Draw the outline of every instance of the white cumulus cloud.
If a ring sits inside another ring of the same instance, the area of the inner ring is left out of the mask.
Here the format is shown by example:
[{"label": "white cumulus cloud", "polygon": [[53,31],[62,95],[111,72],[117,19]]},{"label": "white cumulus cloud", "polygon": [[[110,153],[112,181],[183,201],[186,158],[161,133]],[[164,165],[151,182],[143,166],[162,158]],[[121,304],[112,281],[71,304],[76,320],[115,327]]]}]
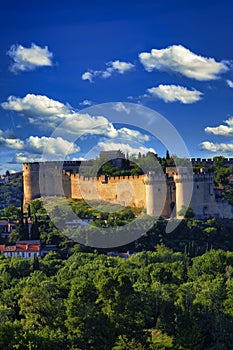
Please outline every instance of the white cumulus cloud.
[{"label": "white cumulus cloud", "polygon": [[[6,110],[15,111],[25,118],[31,124],[38,127],[42,130],[52,130],[58,127],[62,127],[65,134],[77,134],[78,136],[93,135],[102,135],[111,138],[122,137],[124,134],[127,139],[136,137],[142,139],[146,137],[138,132],[136,133],[126,128],[120,131],[116,129],[112,123],[104,116],[92,116],[86,113],[75,112],[70,106],[41,95],[28,94],[24,98],[20,98],[13,96],[9,97],[6,102],[3,102],[1,106]],[[61,123],[65,122],[65,124]]]},{"label": "white cumulus cloud", "polygon": [[189,78],[192,78],[201,81],[216,79],[218,78],[219,74],[226,72],[229,68],[228,67],[229,62],[225,61],[218,62],[213,58],[209,58],[198,55],[192,52],[188,49],[180,45],[173,45],[163,49],[152,49],[151,52],[143,52],[139,54],[139,58],[145,69],[149,72],[154,70],[167,71],[179,73]]},{"label": "white cumulus cloud", "polygon": [[181,86],[171,85],[163,85],[161,84],[157,87],[153,87],[146,90],[151,94],[151,95],[159,98],[164,100],[166,102],[173,102],[178,101],[184,104],[190,104],[199,101],[201,98],[202,94],[200,91],[193,89],[194,90],[189,90],[186,88]]},{"label": "white cumulus cloud", "polygon": [[229,137],[233,137],[233,119],[232,117],[228,119],[224,122],[228,125],[222,125],[222,124],[216,127],[206,127],[205,130],[206,133],[210,133],[214,135],[221,136]]},{"label": "white cumulus cloud", "polygon": [[67,106],[62,103],[49,98],[46,96],[41,95],[27,94],[24,98],[20,98],[13,96],[8,97],[7,102],[4,102],[0,105],[6,110],[11,110],[17,112],[21,115],[25,117],[30,123],[40,127],[44,128],[46,122],[46,127],[52,128],[63,121],[66,116],[71,113],[70,107]]},{"label": "white cumulus cloud", "polygon": [[233,150],[233,144],[231,143],[215,143],[207,141],[205,141],[200,144],[202,145],[200,145],[203,150],[205,150],[216,153],[217,152],[224,152],[222,153],[232,152]]},{"label": "white cumulus cloud", "polygon": [[1,136],[0,139],[0,146],[3,147],[11,149],[20,150],[22,150],[24,147],[24,141],[21,140],[17,138],[16,139],[6,138],[5,138]]},{"label": "white cumulus cloud", "polygon": [[115,61],[111,61],[107,63],[106,64],[107,68],[104,70],[91,70],[91,69],[87,71],[82,74],[82,80],[86,80],[92,83],[95,77],[99,77],[105,79],[111,77],[111,75],[115,72],[121,74],[123,74],[133,69],[134,68],[134,64],[127,62],[117,60]]},{"label": "white cumulus cloud", "polygon": [[123,153],[131,155],[136,155],[140,152],[142,154],[146,154],[149,152],[157,153],[156,152],[153,148],[148,148],[143,146],[135,147],[134,147],[128,143],[124,143],[106,142],[99,142],[98,145],[100,151],[119,150],[121,150]]},{"label": "white cumulus cloud", "polygon": [[71,134],[76,134],[80,136],[91,135],[103,135],[107,137],[114,138],[118,136],[118,132],[117,131],[111,122],[107,121],[109,120],[103,116],[98,116],[94,117],[89,115],[90,114],[73,113],[66,119],[65,124],[66,125],[61,125],[62,130],[63,129],[65,128],[64,132]]},{"label": "white cumulus cloud", "polygon": [[10,68],[11,71],[15,73],[19,71],[31,71],[39,67],[46,66],[51,66],[53,65],[52,60],[53,54],[49,51],[47,45],[43,48],[32,43],[30,48],[23,47],[22,45],[12,45],[10,49],[7,53],[11,58],[12,58],[13,62]]},{"label": "white cumulus cloud", "polygon": [[54,156],[64,156],[76,153],[80,151],[80,148],[73,143],[66,140],[60,137],[55,138],[42,136],[42,137],[35,136],[31,136],[25,140],[18,139],[11,139],[0,137],[0,146],[10,149],[13,149],[19,151],[23,151],[19,153],[23,154],[22,152],[27,152],[30,154],[42,154],[46,148],[46,154]]},{"label": "white cumulus cloud", "polygon": [[47,159],[42,157],[42,155],[29,153],[30,152],[17,152],[14,156],[11,162],[13,163],[17,163],[22,164],[20,163],[35,162],[41,162],[49,160]]},{"label": "white cumulus cloud", "polygon": [[[233,117],[231,117],[226,120],[225,121],[226,125],[220,124],[219,126],[215,127],[206,127],[204,132],[212,134],[216,136],[227,137],[233,137]],[[231,143],[214,143],[209,141],[205,141],[200,144],[200,145],[203,150],[208,150],[208,151],[217,153],[217,152],[232,154],[233,148],[233,144]]]},{"label": "white cumulus cloud", "polygon": [[59,156],[63,156],[68,154],[72,154],[80,151],[80,148],[76,146],[73,142],[70,142],[60,137],[52,138],[54,137],[49,137],[41,136],[43,137],[34,136],[30,136],[25,142],[25,150],[28,151],[35,152],[41,154],[45,151],[43,150],[46,149],[46,153],[50,155]]},{"label": "white cumulus cloud", "polygon": [[128,71],[133,69],[134,67],[135,66],[131,63],[117,60],[109,63],[107,64],[114,70],[121,74],[123,74]]},{"label": "white cumulus cloud", "polygon": [[120,128],[122,129],[118,129],[118,137],[123,139],[130,140],[137,140],[139,142],[149,141],[149,139],[150,139],[148,135],[140,133],[139,131],[130,129],[128,128]]}]

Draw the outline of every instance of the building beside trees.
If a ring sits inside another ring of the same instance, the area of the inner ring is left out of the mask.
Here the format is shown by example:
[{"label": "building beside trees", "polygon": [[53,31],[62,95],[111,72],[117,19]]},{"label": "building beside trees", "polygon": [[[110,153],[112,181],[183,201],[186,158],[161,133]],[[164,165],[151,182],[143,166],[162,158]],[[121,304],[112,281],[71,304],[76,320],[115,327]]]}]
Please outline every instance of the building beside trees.
[{"label": "building beside trees", "polygon": [[41,244],[39,240],[28,240],[26,241],[19,241],[14,245],[10,245],[4,244],[0,245],[0,254],[6,257],[14,257],[31,258],[35,258],[40,256],[41,254]]}]

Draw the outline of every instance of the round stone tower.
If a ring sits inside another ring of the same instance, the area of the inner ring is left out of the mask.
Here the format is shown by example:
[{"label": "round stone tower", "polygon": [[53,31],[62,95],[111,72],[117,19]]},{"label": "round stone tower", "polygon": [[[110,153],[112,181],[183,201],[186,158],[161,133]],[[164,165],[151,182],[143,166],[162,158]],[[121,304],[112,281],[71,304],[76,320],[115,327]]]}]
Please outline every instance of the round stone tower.
[{"label": "round stone tower", "polygon": [[178,218],[182,218],[183,216],[178,214],[184,205],[187,209],[191,204],[192,195],[193,187],[193,174],[191,173],[190,172],[188,168],[184,167],[177,167],[177,172],[174,176],[174,180],[176,188],[176,215]]},{"label": "round stone tower", "polygon": [[28,203],[33,199],[40,197],[39,178],[39,163],[24,163],[23,166],[23,177],[24,197],[24,204]]},{"label": "round stone tower", "polygon": [[156,174],[152,172],[149,172],[151,173],[145,175],[144,180],[144,182],[146,186],[146,206],[147,214],[151,216],[159,216],[164,215],[165,201],[166,203],[167,193],[167,189],[166,178],[164,174]]}]

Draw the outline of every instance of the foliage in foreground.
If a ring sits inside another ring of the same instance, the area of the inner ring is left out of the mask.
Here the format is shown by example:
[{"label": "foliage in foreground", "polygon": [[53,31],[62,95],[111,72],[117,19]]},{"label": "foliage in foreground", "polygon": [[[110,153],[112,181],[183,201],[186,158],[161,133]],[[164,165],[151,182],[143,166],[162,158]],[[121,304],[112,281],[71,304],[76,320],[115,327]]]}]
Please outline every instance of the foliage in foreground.
[{"label": "foliage in foreground", "polygon": [[0,348],[4,350],[19,349],[62,349],[115,350],[132,349],[136,350],[149,349],[175,349],[179,350],[208,349],[230,349],[233,339],[232,331],[233,321],[233,252],[225,252],[221,250],[211,250],[203,255],[191,259],[185,254],[173,251],[163,246],[157,246],[155,252],[140,252],[126,260],[97,253],[81,253],[76,245],[75,252],[66,260],[61,259],[58,253],[52,252],[39,262],[39,266],[29,259],[11,258],[0,258]]}]

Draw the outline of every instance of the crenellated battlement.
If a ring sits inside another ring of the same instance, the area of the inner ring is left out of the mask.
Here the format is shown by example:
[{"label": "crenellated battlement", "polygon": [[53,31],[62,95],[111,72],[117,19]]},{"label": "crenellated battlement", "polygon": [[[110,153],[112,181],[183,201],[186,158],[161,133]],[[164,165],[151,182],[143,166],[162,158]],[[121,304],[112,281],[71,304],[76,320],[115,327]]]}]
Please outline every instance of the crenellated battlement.
[{"label": "crenellated battlement", "polygon": [[212,173],[200,173],[198,174],[194,174],[193,177],[193,181],[198,182],[213,182],[214,180],[214,174]]},{"label": "crenellated battlement", "polygon": [[[211,158],[191,158],[190,160],[192,164],[202,164],[204,163],[208,165],[213,165],[213,159]],[[233,158],[226,158],[225,161],[226,165],[228,166],[233,165]]]},{"label": "crenellated battlement", "polygon": [[112,183],[119,182],[125,180],[134,181],[132,180],[139,179],[144,179],[144,176],[146,175],[128,176],[112,176],[102,175],[98,177],[92,177],[81,175],[78,174],[80,173],[75,173],[65,171],[64,173],[72,179],[78,180],[80,181],[84,181],[91,182],[89,181],[95,182],[99,182]]}]

